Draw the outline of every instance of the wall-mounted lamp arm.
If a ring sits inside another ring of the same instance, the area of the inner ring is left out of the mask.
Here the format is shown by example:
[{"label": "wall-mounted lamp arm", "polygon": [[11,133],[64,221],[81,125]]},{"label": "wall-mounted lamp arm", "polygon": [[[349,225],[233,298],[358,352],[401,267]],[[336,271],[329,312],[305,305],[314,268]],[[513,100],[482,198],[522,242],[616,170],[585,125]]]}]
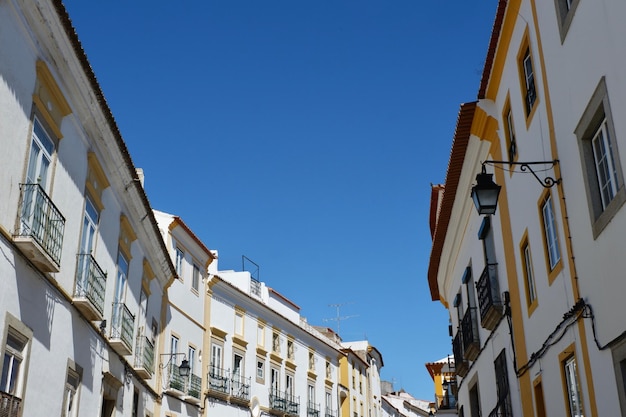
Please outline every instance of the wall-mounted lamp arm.
[{"label": "wall-mounted lamp arm", "polygon": [[520,171],[523,172],[529,171],[544,188],[550,188],[557,184],[560,184],[562,180],[561,178],[556,179],[552,177],[548,176],[542,180],[532,168],[533,165],[551,165],[552,168],[559,163],[558,159],[548,161],[541,161],[519,162],[502,161],[494,160],[487,160],[482,162],[482,169],[485,173],[485,164],[498,165],[511,165],[520,166]]}]

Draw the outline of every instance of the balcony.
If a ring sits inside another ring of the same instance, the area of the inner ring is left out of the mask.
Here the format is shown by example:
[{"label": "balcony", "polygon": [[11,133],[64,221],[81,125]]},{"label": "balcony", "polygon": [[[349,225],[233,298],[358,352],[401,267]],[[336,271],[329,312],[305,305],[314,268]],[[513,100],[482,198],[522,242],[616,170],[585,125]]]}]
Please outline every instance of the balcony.
[{"label": "balcony", "polygon": [[181,376],[179,372],[179,367],[174,363],[170,363],[168,368],[167,383],[165,386],[165,391],[170,394],[180,398],[183,398],[186,394],[186,390],[185,377]]},{"label": "balcony", "polygon": [[456,374],[462,377],[466,376],[469,369],[469,362],[464,358],[463,353],[463,349],[462,332],[457,330],[457,333],[453,340],[453,352],[455,363]]},{"label": "balcony", "polygon": [[21,417],[21,406],[22,400],[17,397],[2,391],[0,391],[0,417]]},{"label": "balcony", "polygon": [[328,408],[326,408],[325,411],[325,417],[337,417],[337,415],[338,415],[336,410]]},{"label": "balcony", "polygon": [[319,417],[320,413],[320,404],[311,402],[307,402],[307,417]]},{"label": "balcony", "polygon": [[290,416],[295,416],[299,415],[299,398],[285,392],[275,390],[271,389],[269,397],[270,411],[274,414]]},{"label": "balcony", "polygon": [[436,395],[436,410],[456,410],[456,403],[457,405],[456,397],[450,392],[443,395]]},{"label": "balcony", "polygon": [[474,361],[477,358],[480,351],[480,346],[477,319],[477,312],[475,307],[469,307],[465,313],[461,323],[461,328],[463,344],[463,350],[464,358],[470,361]]},{"label": "balcony", "polygon": [[130,355],[132,352],[132,347],[134,328],[134,315],[131,314],[127,306],[123,303],[114,303],[113,308],[111,329],[109,341],[114,350],[119,354],[123,356]]},{"label": "balcony", "polygon": [[251,378],[247,378],[236,375],[230,380],[231,392],[231,402],[236,402],[240,404],[247,405],[249,404],[250,396],[250,390]]},{"label": "balcony", "polygon": [[73,300],[74,305],[79,309],[88,320],[95,321],[103,320],[105,290],[106,286],[106,274],[102,270],[91,254],[78,254],[78,264],[76,276],[76,282]]},{"label": "balcony", "polygon": [[486,329],[493,330],[499,322],[503,314],[503,306],[499,289],[497,269],[497,264],[487,264],[483,271],[477,284],[477,289],[481,320],[481,326]]},{"label": "balcony", "polygon": [[19,221],[19,229],[14,236],[14,243],[38,268],[45,272],[59,272],[65,221],[65,219],[41,186],[37,184],[20,184]]},{"label": "balcony", "polygon": [[201,377],[190,373],[189,379],[189,383],[187,389],[185,390],[185,394],[184,399],[189,402],[193,403],[200,406],[201,400],[201,386],[202,382]]},{"label": "balcony", "polygon": [[134,369],[141,378],[146,379],[150,379],[154,372],[154,347],[150,339],[142,335],[138,335],[136,343],[135,356]]},{"label": "balcony", "polygon": [[230,379],[228,376],[228,371],[218,367],[211,366],[209,371],[208,378],[208,391],[209,395],[215,397],[225,399],[229,396],[230,392]]}]

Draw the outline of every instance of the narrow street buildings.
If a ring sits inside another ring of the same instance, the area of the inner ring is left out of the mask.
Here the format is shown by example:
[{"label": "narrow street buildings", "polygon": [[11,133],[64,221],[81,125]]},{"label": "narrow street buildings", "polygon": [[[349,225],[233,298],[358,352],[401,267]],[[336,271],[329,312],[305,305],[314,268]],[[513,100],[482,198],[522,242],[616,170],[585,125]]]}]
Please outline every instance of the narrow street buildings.
[{"label": "narrow street buildings", "polygon": [[[621,296],[626,293],[624,255],[625,232],[623,159],[626,133],[623,117],[626,104],[624,25],[626,7],[621,1],[605,0],[596,2],[572,1],[500,0],[498,6],[477,100],[460,106],[445,185],[432,187],[431,223],[433,241],[428,276],[432,298],[441,301],[450,312],[459,415],[478,416],[609,416],[625,414],[626,331]],[[477,213],[479,189],[499,190],[491,181],[500,186],[497,204],[482,205],[487,212]]]}]

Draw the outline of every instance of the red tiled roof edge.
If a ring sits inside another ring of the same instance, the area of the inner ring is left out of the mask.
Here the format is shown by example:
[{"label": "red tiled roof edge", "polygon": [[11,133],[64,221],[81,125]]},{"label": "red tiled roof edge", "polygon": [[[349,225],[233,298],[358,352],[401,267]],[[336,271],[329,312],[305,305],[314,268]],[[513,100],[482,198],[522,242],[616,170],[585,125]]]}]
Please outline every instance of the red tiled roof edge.
[{"label": "red tiled roof edge", "polygon": [[436,226],[429,263],[428,276],[428,281],[432,299],[433,301],[440,300],[437,282],[437,276],[446,235],[460,177],[463,163],[470,135],[470,131],[477,103],[477,102],[463,103],[460,108],[446,176],[445,188],[439,216],[439,220]]},{"label": "red tiled roof edge", "polygon": [[492,68],[503,22],[506,8],[509,0],[499,0],[496,14],[493,26],[485,63],[483,69],[478,95],[478,99],[484,99]]}]

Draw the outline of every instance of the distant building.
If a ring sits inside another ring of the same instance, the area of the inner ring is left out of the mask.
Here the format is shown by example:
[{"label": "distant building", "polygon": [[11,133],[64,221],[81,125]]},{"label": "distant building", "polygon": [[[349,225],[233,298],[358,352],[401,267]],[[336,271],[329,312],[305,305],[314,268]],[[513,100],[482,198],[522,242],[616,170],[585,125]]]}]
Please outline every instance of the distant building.
[{"label": "distant building", "polygon": [[435,399],[434,405],[437,415],[457,415],[457,404],[456,397],[457,393],[455,364],[453,357],[448,356],[435,362],[426,363],[425,365],[434,383]]},{"label": "distant building", "polygon": [[382,400],[382,417],[428,417],[432,411],[432,402],[416,399],[412,395],[402,390],[398,392],[393,392],[383,395]]}]

